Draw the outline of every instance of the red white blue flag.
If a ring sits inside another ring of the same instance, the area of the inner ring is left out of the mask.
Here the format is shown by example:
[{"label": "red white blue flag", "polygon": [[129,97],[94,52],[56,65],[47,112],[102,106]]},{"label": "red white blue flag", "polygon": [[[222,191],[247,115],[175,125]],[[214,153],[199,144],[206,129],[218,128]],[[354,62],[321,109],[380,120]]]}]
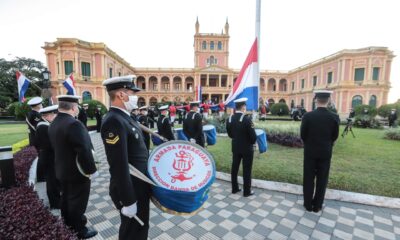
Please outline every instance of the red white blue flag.
[{"label": "red white blue flag", "polygon": [[226,100],[225,103],[226,106],[232,108],[234,107],[234,100],[245,97],[249,99],[246,104],[247,110],[258,110],[258,91],[259,87],[258,70],[258,63],[257,42],[257,38],[256,38],[244,63],[241,69],[238,77],[234,85],[232,90]]},{"label": "red white blue flag", "polygon": [[64,80],[63,84],[64,86],[67,90],[67,95],[77,95],[76,92],[75,86],[75,82],[73,78],[73,73],[72,73],[67,77],[68,78]]},{"label": "red white blue flag", "polygon": [[20,102],[24,102],[25,101],[25,97],[24,97],[27,90],[30,84],[30,80],[24,76],[21,72],[17,71],[16,74],[17,83],[18,87],[19,100]]},{"label": "red white blue flag", "polygon": [[195,97],[197,102],[198,101],[202,101],[202,89],[201,85],[198,85],[196,88]]}]

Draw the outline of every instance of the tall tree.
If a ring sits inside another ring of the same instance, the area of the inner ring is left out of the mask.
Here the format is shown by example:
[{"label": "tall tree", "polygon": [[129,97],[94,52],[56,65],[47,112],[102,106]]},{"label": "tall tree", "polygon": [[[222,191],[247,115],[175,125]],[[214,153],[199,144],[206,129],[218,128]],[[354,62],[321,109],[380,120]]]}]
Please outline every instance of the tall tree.
[{"label": "tall tree", "polygon": [[38,96],[42,95],[40,89],[42,86],[42,78],[41,73],[45,68],[42,62],[38,61],[34,59],[21,57],[17,57],[16,59],[10,61],[0,58],[0,108],[4,108],[8,106],[12,102],[18,101],[18,89],[16,77],[16,71],[22,72],[26,77],[32,81],[24,97]]}]

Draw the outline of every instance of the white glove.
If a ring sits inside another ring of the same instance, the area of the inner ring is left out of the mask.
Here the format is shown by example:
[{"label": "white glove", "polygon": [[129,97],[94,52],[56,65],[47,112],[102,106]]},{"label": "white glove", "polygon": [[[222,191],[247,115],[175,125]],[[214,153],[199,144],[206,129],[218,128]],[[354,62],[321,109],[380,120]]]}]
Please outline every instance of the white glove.
[{"label": "white glove", "polygon": [[124,215],[129,218],[131,218],[135,216],[137,212],[137,204],[136,202],[129,206],[123,207],[122,206],[121,213]]},{"label": "white glove", "polygon": [[192,143],[196,143],[196,140],[192,138],[190,138],[190,142]]},{"label": "white glove", "polygon": [[90,180],[92,180],[99,176],[99,172],[97,170],[96,172],[90,175]]}]

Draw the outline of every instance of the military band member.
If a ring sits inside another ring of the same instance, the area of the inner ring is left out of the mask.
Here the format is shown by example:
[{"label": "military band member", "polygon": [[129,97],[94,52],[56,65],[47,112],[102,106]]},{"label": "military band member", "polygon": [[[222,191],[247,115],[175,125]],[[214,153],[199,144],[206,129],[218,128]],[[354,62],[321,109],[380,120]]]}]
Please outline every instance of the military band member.
[{"label": "military band member", "polygon": [[[143,125],[147,127],[149,127],[149,119],[147,115],[147,110],[148,110],[147,106],[144,106],[140,108],[139,107],[140,113],[138,116],[138,122]],[[144,131],[142,131],[147,150],[150,150],[150,134]]]},{"label": "military band member", "polygon": [[35,146],[36,148],[35,137],[36,127],[39,122],[41,121],[41,117],[39,113],[39,111],[42,107],[43,98],[39,97],[33,97],[33,98],[29,100],[27,104],[31,107],[31,111],[27,114],[26,119],[27,125],[28,123],[29,135],[29,141],[31,146]]},{"label": "military band member", "polygon": [[[340,120],[337,114],[335,114],[327,109],[331,91],[321,90],[314,91],[316,104],[317,108],[311,112],[306,113],[302,118],[301,129],[301,137],[304,143],[304,160],[303,183],[304,206],[307,211],[319,212],[322,208],[326,189],[327,186],[333,146],[338,137]],[[315,187],[315,195],[314,192],[314,185]]]},{"label": "military band member", "polygon": [[57,96],[59,104],[58,112],[57,116],[50,125],[48,131],[50,139],[55,155],[55,162],[56,178],[60,181],[61,191],[61,213],[66,225],[70,227],[78,234],[78,238],[86,239],[95,236],[97,232],[86,227],[87,220],[84,214],[85,213],[89,197],[91,180],[98,175],[94,160],[92,144],[88,132],[81,122],[75,118],[79,115],[78,101],[80,96],[66,95]]},{"label": "military band member", "polygon": [[131,112],[131,116],[134,121],[138,121],[139,110],[138,106],[134,106],[134,107]]},{"label": "military band member", "polygon": [[388,118],[389,122],[389,127],[393,127],[396,120],[397,120],[397,116],[396,109],[391,109],[391,112]]},{"label": "military band member", "polygon": [[60,186],[59,182],[56,177],[55,170],[55,160],[54,151],[49,138],[48,129],[50,124],[54,119],[57,115],[58,105],[54,105],[38,110],[43,120],[37,124],[36,133],[36,142],[38,143],[39,155],[38,163],[37,168],[37,173],[42,172],[46,181],[46,189],[49,202],[51,209],[60,209]]},{"label": "military band member", "polygon": [[171,122],[171,125],[174,126],[176,116],[177,110],[177,109],[174,104],[175,103],[172,103],[169,108],[169,114]]},{"label": "military band member", "polygon": [[233,157],[231,173],[232,193],[237,193],[241,191],[238,184],[237,177],[241,161],[243,160],[243,185],[244,189],[243,196],[247,197],[255,194],[251,189],[251,177],[254,149],[253,145],[256,143],[257,137],[251,117],[245,115],[246,109],[246,104],[247,98],[241,98],[234,101],[236,110],[234,114],[230,116],[227,122],[226,126],[228,135],[232,140],[232,153]]},{"label": "military band member", "polygon": [[[149,210],[150,188],[149,184],[129,174],[129,164],[136,168],[144,174],[147,174],[147,162],[149,154],[145,144],[143,135],[138,122],[133,120],[130,115],[131,111],[137,104],[138,97],[134,94],[141,90],[136,87],[133,81],[134,76],[126,76],[122,77],[115,77],[104,81],[103,84],[106,88],[111,100],[111,106],[103,121],[101,135],[104,144],[111,177],[110,182],[110,196],[116,207],[120,211],[121,223],[119,231],[119,239],[123,240],[138,239],[136,240],[147,239],[149,227]],[[134,217],[135,215],[145,223],[142,227]]]},{"label": "military band member", "polygon": [[203,134],[202,123],[202,115],[198,112],[199,108],[200,101],[196,101],[194,102],[190,102],[190,107],[191,109],[189,113],[187,113],[184,119],[183,126],[183,131],[187,138],[191,141],[192,141],[201,146],[204,147],[205,143],[204,132]]},{"label": "military band member", "polygon": [[176,140],[172,131],[172,127],[170,121],[168,117],[168,105],[164,105],[164,106],[159,107],[160,112],[160,116],[158,117],[157,126],[158,130],[158,134],[159,134],[168,140]]},{"label": "military band member", "polygon": [[96,126],[97,133],[98,132],[100,132],[102,121],[102,119],[101,106],[97,106],[97,108],[95,110]]},{"label": "military band member", "polygon": [[86,103],[84,103],[80,109],[78,117],[78,121],[79,119],[86,128],[87,126],[87,116],[88,104]]}]

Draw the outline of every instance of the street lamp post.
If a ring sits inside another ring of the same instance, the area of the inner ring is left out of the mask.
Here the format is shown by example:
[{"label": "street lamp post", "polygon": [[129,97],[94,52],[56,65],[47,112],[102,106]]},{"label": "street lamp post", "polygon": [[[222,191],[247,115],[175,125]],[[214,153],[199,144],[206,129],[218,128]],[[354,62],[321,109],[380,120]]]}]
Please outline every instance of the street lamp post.
[{"label": "street lamp post", "polygon": [[42,73],[43,83],[42,93],[42,97],[45,99],[48,99],[48,104],[51,105],[51,103],[50,99],[52,94],[51,95],[50,85],[51,73],[46,67],[45,69]]}]

